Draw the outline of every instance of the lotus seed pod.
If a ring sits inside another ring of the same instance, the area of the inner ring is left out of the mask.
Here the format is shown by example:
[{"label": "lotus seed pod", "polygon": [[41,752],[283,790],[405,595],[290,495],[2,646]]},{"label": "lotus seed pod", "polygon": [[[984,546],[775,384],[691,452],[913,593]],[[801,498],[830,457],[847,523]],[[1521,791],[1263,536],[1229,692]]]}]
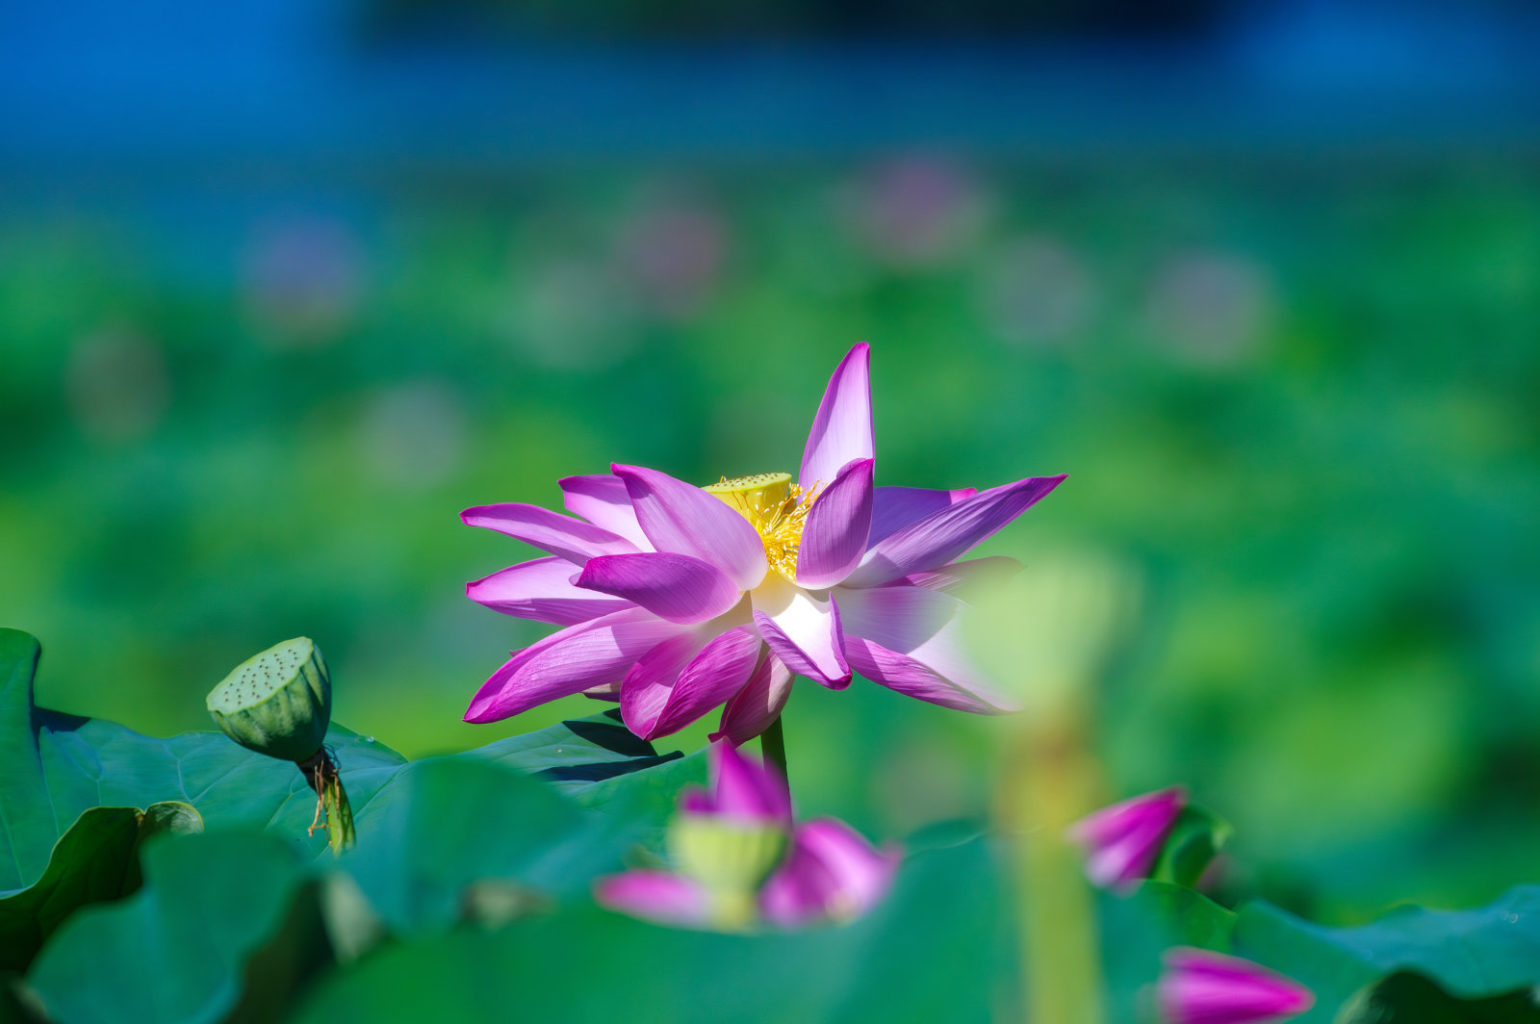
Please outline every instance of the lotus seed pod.
[{"label": "lotus seed pod", "polygon": [[666,842],[671,858],[680,871],[698,881],[714,894],[751,893],[758,889],[779,862],[787,846],[787,830],[777,823],[751,824],[727,820],[715,815],[685,813],[677,816],[668,829]]},{"label": "lotus seed pod", "polygon": [[703,489],[735,508],[761,517],[771,515],[776,507],[783,504],[791,493],[792,477],[786,472],[768,472],[730,479],[725,478],[714,484],[706,485]]},{"label": "lotus seed pod", "polygon": [[248,749],[287,761],[304,762],[320,751],[329,723],[331,696],[329,674],[323,655],[309,638],[301,637],[282,642],[243,662],[209,693],[206,704],[213,719],[228,736]]}]

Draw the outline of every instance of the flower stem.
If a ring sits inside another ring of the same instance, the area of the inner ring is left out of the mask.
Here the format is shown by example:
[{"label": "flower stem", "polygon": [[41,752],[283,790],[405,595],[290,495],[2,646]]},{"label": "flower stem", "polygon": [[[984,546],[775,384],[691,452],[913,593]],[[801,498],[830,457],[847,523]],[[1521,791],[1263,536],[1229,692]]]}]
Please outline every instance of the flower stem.
[{"label": "flower stem", "polygon": [[766,762],[775,765],[789,784],[789,778],[783,728],[781,717],[777,717],[760,736],[761,753]]},{"label": "flower stem", "polygon": [[324,746],[306,761],[296,763],[317,795],[316,817],[309,829],[311,833],[323,827],[328,835],[328,843],[334,855],[339,855],[354,844],[355,836],[350,804],[342,784],[338,766]]},{"label": "flower stem", "polygon": [[1064,836],[1068,824],[1096,803],[1098,769],[1088,749],[1080,707],[1048,709],[1041,718],[1022,727],[1012,739],[1002,777],[1000,817],[1008,833],[1016,835],[1019,906],[1025,988],[1024,1019],[1032,1024],[1102,1024],[1106,1021],[1093,894],[1083,880],[1080,853]]}]

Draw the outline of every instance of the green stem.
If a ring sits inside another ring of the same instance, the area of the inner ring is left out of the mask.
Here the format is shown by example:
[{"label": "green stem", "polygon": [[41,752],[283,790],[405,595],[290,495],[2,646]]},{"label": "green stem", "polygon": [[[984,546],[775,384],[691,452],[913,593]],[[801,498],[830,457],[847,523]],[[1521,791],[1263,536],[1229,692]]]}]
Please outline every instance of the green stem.
[{"label": "green stem", "polygon": [[766,762],[775,765],[789,784],[789,778],[783,728],[781,716],[778,716],[760,736],[761,752]]},{"label": "green stem", "polygon": [[317,795],[317,817],[310,829],[312,833],[318,828],[324,828],[328,837],[328,843],[334,855],[339,855],[354,844],[355,836],[351,808],[336,764],[324,747],[306,761],[296,763]]},{"label": "green stem", "polygon": [[355,839],[353,820],[350,804],[338,773],[334,771],[327,781],[321,795],[325,809],[328,843],[334,855],[340,855],[344,850],[353,846]]}]

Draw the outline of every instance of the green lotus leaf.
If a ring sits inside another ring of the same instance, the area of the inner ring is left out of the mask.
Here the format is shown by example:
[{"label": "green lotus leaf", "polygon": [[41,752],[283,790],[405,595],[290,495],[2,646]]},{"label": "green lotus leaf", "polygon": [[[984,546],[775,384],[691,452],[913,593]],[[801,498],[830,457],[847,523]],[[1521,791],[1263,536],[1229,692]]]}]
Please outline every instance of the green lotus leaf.
[{"label": "green lotus leaf", "polygon": [[606,1020],[692,1022],[762,1022],[943,1020],[971,1024],[1020,1017],[1021,995],[1015,979],[1020,953],[1008,926],[1013,907],[988,842],[975,841],[913,854],[903,865],[889,899],[856,922],[799,932],[733,935],[662,928],[586,905],[521,920],[496,931],[463,929],[395,944],[327,975],[303,1000],[294,1024],[333,1024],[340,1020],[453,1020],[470,1024],[510,1020]]},{"label": "green lotus leaf", "polygon": [[[7,751],[0,768],[0,893],[30,886],[42,876],[55,843],[83,812],[97,806],[145,807],[164,801],[182,801],[196,809],[210,828],[244,827],[270,830],[315,857],[327,850],[323,837],[307,834],[315,813],[315,794],[293,765],[248,752],[217,732],[195,732],[164,739],[144,736],[116,723],[68,715],[36,707],[31,696],[40,647],[28,633],[0,628],[0,749]],[[678,764],[678,754],[659,755],[652,745],[633,737],[610,713],[553,726],[445,759],[494,762],[522,773],[536,775],[582,802],[589,787],[597,787],[596,800],[634,800],[632,817],[646,813],[649,828],[660,830],[679,782],[703,778],[703,767],[695,761]],[[326,735],[357,815],[404,769],[405,759],[385,745],[334,724]],[[359,822],[359,843],[367,843],[371,822]],[[663,767],[665,779],[647,779],[645,770]]]},{"label": "green lotus leaf", "polygon": [[24,970],[48,936],[74,911],[87,904],[120,898],[138,889],[140,879],[137,851],[142,840],[159,832],[201,832],[203,821],[192,806],[177,801],[155,804],[142,811],[134,808],[100,807],[87,809],[56,842],[43,875],[29,887],[0,893],[0,969]]},{"label": "green lotus leaf", "polygon": [[[1449,911],[1410,907],[1397,910],[1377,921],[1361,927],[1336,928],[1313,924],[1262,902],[1242,906],[1236,920],[1235,951],[1299,981],[1317,993],[1316,1009],[1299,1019],[1302,1024],[1331,1023],[1344,1006],[1364,1001],[1359,992],[1393,974],[1413,971],[1454,1000],[1478,1002],[1502,997],[1540,985],[1540,886],[1531,885],[1513,888],[1489,906],[1468,910]],[[1386,1005],[1400,1006],[1408,1002],[1404,993],[1391,992]],[[1383,1019],[1400,1021],[1401,1015]]]}]

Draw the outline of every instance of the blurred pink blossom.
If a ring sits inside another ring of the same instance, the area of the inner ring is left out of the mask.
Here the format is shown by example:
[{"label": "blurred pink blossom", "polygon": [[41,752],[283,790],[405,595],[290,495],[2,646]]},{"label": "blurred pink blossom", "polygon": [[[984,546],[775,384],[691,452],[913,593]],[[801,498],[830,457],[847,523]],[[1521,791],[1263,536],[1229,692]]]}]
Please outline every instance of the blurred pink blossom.
[{"label": "blurred pink blossom", "polygon": [[1156,998],[1163,1020],[1168,1024],[1270,1024],[1304,1013],[1315,1003],[1313,993],[1297,983],[1246,960],[1192,948],[1183,947],[1170,951],[1165,958],[1165,970],[1156,987]]},{"label": "blurred pink blossom", "polygon": [[709,789],[684,792],[669,836],[676,870],[636,870],[600,879],[594,889],[599,903],[630,915],[665,924],[741,931],[765,924],[791,929],[860,917],[884,898],[901,858],[896,849],[877,850],[846,824],[828,817],[795,824],[785,780],[775,768],[742,755],[729,742],[719,741],[709,749],[711,784]]},{"label": "blurred pink blossom", "polygon": [[1185,789],[1174,787],[1133,798],[1102,809],[1082,819],[1070,828],[1071,837],[1083,844],[1087,850],[1086,872],[1091,881],[1100,886],[1122,888],[1148,876],[1171,829],[1186,804]]}]

